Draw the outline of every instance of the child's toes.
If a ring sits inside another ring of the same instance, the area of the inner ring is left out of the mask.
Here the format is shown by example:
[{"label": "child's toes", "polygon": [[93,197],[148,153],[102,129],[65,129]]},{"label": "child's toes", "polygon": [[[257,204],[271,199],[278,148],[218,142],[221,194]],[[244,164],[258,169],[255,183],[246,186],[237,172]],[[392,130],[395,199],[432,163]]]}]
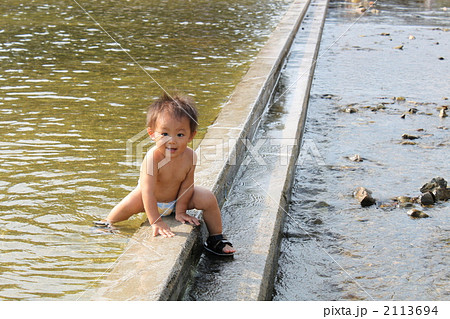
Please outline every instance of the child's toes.
[{"label": "child's toes", "polygon": [[223,252],[226,253],[234,253],[236,250],[231,247],[232,246],[227,245],[223,248]]}]

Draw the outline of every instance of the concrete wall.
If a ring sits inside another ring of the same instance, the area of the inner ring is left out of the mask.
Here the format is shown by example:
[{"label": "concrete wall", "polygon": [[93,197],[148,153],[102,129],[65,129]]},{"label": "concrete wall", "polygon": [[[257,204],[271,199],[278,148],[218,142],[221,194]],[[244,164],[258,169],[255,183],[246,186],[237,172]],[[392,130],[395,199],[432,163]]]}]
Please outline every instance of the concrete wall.
[{"label": "concrete wall", "polygon": [[[210,188],[216,195],[221,206],[245,154],[245,146],[240,140],[252,139],[258,125],[254,124],[264,111],[271,97],[290,47],[309,4],[310,0],[295,0],[239,84],[198,147],[199,161],[196,172],[196,184]],[[177,300],[182,293],[193,269],[201,254],[205,228],[179,224],[171,216],[164,219],[176,234],[173,238],[152,237],[150,227],[147,222],[135,234],[121,256],[116,261],[110,273],[99,285],[91,299],[98,300]]]}]

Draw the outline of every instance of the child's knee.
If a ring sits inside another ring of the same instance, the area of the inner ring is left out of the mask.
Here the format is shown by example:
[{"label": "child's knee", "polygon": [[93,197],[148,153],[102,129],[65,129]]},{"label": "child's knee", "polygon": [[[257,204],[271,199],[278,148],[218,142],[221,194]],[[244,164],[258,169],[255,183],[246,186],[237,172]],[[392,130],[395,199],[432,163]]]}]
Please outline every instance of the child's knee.
[{"label": "child's knee", "polygon": [[209,209],[209,208],[217,206],[218,204],[216,197],[213,192],[205,188],[198,188],[200,189],[196,189],[195,196],[195,201],[194,205],[197,206],[196,209]]},{"label": "child's knee", "polygon": [[204,194],[205,198],[205,200],[209,203],[207,204],[217,205],[217,199],[213,192],[209,190],[206,190],[205,195]]}]

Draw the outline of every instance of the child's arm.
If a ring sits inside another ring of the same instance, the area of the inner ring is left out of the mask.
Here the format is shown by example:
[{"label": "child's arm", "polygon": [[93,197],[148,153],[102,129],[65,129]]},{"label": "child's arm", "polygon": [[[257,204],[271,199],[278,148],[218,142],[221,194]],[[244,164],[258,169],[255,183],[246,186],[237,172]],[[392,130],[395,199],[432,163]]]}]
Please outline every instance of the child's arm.
[{"label": "child's arm", "polygon": [[171,237],[175,235],[167,224],[163,222],[157,208],[157,202],[154,191],[156,187],[156,183],[158,171],[158,161],[153,151],[149,151],[145,157],[141,167],[140,178],[140,183],[142,191],[142,198],[145,211],[150,224],[153,230],[153,236],[160,235],[164,237]]},{"label": "child's arm", "polygon": [[182,223],[188,222],[193,225],[200,225],[198,219],[194,217],[187,214],[186,211],[188,209],[188,205],[193,195],[194,191],[194,175],[195,167],[197,159],[196,153],[192,150],[193,156],[192,160],[193,164],[190,170],[185,179],[182,183],[179,191],[176,206],[176,214],[175,219]]}]

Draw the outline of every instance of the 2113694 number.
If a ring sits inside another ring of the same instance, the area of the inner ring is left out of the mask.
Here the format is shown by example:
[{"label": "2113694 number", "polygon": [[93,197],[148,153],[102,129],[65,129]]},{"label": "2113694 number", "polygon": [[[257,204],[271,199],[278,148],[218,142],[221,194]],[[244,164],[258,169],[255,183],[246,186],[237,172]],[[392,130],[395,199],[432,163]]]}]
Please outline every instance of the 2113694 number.
[{"label": "2113694 number", "polygon": [[384,306],[385,311],[384,315],[388,316],[393,315],[401,315],[405,316],[410,315],[415,315],[419,316],[423,315],[425,316],[432,315],[436,315],[438,314],[438,310],[437,306],[429,307],[431,306]]}]

